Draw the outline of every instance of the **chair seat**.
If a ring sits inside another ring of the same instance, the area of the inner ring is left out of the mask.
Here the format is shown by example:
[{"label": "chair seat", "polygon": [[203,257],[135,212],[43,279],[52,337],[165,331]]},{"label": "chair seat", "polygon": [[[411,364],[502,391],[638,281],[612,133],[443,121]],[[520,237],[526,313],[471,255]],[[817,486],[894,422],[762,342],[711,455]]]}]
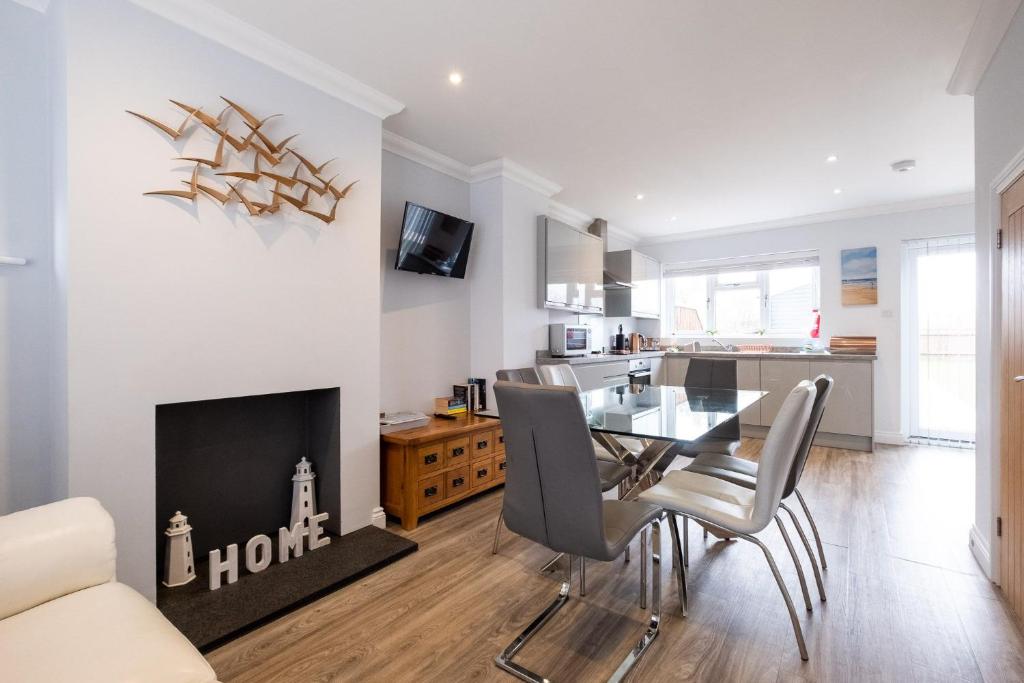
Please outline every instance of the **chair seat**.
[{"label": "chair seat", "polygon": [[630,468],[617,463],[598,460],[597,465],[599,477],[601,481],[601,491],[605,492],[615,488],[630,475]]},{"label": "chair seat", "polygon": [[718,478],[749,489],[755,488],[758,470],[757,462],[718,453],[701,453],[683,470]]},{"label": "chair seat", "polygon": [[621,555],[627,546],[646,525],[661,517],[662,511],[660,506],[639,501],[606,500],[603,504],[603,517],[606,552],[604,556],[587,556],[591,559],[601,561],[613,561]]},{"label": "chair seat", "polygon": [[667,510],[689,515],[739,533],[752,534],[761,530],[764,526],[758,526],[752,519],[755,495],[753,490],[717,478],[683,470],[670,471],[659,483],[640,494],[639,500],[663,507]]}]

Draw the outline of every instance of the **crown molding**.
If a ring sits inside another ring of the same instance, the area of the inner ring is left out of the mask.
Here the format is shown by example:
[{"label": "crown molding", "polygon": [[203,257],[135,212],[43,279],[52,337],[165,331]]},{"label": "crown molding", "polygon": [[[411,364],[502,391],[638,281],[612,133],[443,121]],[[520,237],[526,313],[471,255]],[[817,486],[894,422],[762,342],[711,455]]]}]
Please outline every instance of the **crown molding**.
[{"label": "crown molding", "polygon": [[13,0],[15,3],[36,11],[42,13],[46,12],[50,4],[50,0]]},{"label": "crown molding", "polygon": [[974,192],[968,192],[901,202],[856,208],[753,223],[690,231],[641,239],[642,245],[659,244],[709,237],[738,234],[766,230],[782,229],[799,226],[886,215],[938,208],[973,204],[975,200]]},{"label": "crown molding", "polygon": [[579,229],[586,229],[594,220],[594,218],[585,213],[554,200],[550,200],[548,205],[547,216],[566,224]]},{"label": "crown molding", "polygon": [[959,59],[947,87],[947,92],[952,95],[973,95],[976,90],[1023,0],[983,0]]},{"label": "crown molding", "polygon": [[404,104],[354,78],[330,65],[218,8],[205,0],[129,0],[134,4],[280,72],[382,119],[402,111]]},{"label": "crown molding", "polygon": [[519,183],[549,198],[562,190],[561,186],[554,182],[507,158],[501,158],[473,166],[470,170],[471,182],[474,183],[498,177],[502,177]]},{"label": "crown molding", "polygon": [[471,170],[470,166],[427,147],[385,129],[383,133],[382,145],[384,150],[392,153],[439,172],[443,173],[464,182],[471,182]]}]

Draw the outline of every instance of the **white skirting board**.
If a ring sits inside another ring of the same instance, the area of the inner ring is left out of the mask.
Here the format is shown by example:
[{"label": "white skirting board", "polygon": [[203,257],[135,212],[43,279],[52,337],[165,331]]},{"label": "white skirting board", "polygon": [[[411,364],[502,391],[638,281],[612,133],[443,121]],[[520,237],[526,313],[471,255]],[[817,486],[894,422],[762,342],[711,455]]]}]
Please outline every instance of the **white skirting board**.
[{"label": "white skirting board", "polygon": [[386,515],[384,509],[381,507],[375,507],[371,514],[371,524],[376,527],[383,529],[386,529]]},{"label": "white skirting board", "polygon": [[998,583],[997,578],[992,565],[990,548],[976,528],[973,524],[969,533],[969,546],[974,557],[985,575],[990,579]]},{"label": "white skirting board", "polygon": [[874,441],[877,443],[893,445],[905,445],[907,442],[907,437],[899,432],[890,432],[876,431],[874,435]]}]

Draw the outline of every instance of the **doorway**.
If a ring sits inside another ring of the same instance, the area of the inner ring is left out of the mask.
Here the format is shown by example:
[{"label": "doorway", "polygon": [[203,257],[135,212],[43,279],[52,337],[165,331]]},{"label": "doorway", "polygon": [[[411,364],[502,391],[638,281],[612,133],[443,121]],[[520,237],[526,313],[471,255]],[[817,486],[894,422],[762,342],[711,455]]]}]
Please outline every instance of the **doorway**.
[{"label": "doorway", "polygon": [[974,448],[976,400],[975,351],[976,266],[973,234],[908,241],[904,243],[904,261],[908,294],[907,298],[909,434],[911,442],[966,448]]}]

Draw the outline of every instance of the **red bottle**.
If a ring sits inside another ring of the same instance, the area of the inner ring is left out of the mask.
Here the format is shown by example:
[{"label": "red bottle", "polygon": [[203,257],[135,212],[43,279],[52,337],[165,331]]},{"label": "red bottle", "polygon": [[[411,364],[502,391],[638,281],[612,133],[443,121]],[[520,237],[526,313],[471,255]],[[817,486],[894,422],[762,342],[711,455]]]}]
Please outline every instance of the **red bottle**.
[{"label": "red bottle", "polygon": [[813,313],[815,317],[815,321],[812,329],[810,333],[810,338],[816,339],[820,338],[820,326],[821,318],[820,313],[818,309],[812,309],[812,313]]}]

